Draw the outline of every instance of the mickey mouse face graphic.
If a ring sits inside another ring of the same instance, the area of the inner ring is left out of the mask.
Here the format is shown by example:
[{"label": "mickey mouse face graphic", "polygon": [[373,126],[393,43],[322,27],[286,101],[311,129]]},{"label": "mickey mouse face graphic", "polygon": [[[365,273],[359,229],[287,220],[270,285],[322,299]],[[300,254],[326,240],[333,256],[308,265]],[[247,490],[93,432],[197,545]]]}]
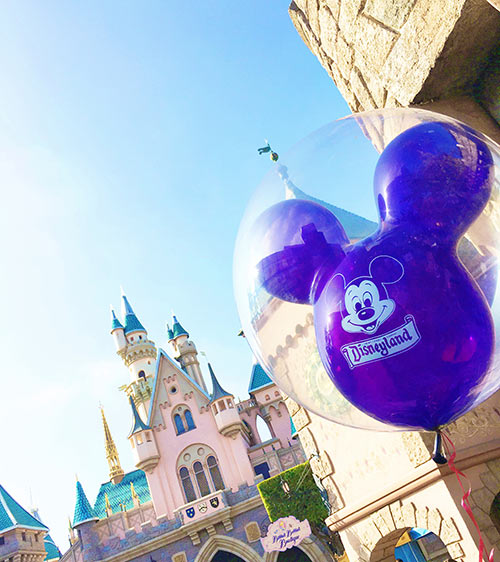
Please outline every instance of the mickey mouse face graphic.
[{"label": "mickey mouse face graphic", "polygon": [[368,334],[374,334],[382,323],[391,315],[395,308],[395,302],[389,298],[381,299],[379,290],[374,282],[369,279],[365,279],[357,285],[353,281],[348,287],[345,294],[345,307],[348,314],[342,318],[342,326],[345,331],[350,332],[360,332]]},{"label": "mickey mouse face graphic", "polygon": [[[342,319],[342,328],[347,332],[354,333],[375,334],[382,323],[389,318],[394,311],[396,306],[394,301],[389,298],[385,285],[398,281],[404,274],[403,266],[399,261],[389,256],[379,256],[370,263],[369,269],[370,275],[353,279],[345,288],[344,299],[345,313]],[[386,271],[384,275],[380,275],[382,262],[385,262]],[[392,274],[387,276],[387,265],[391,265],[388,270],[392,270]]]}]

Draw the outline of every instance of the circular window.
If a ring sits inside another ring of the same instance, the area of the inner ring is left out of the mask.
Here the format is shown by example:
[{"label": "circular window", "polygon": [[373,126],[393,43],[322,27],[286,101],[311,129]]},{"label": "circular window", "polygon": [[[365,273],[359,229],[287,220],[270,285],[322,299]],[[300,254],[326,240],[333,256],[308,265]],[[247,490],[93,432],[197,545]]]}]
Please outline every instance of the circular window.
[{"label": "circular window", "polygon": [[172,386],[173,387],[170,387],[169,391],[171,392],[169,393],[175,394],[177,392],[177,388],[176,386]]},{"label": "circular window", "polygon": [[186,462],[190,460],[191,459],[191,455],[189,453],[185,453],[183,456],[184,461],[186,461]]},{"label": "circular window", "polygon": [[199,447],[201,448],[198,448],[197,453],[199,456],[202,456],[204,453],[205,452],[203,447]]}]

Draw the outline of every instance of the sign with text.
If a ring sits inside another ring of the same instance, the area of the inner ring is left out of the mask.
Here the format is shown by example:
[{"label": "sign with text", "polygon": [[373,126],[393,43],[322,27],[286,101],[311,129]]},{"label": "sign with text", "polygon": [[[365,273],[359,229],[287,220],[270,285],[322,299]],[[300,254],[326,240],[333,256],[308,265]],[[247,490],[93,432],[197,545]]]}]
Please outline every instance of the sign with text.
[{"label": "sign with text", "polygon": [[265,552],[280,551],[284,551],[298,545],[306,538],[310,536],[311,532],[310,526],[308,520],[300,521],[293,516],[278,519],[269,526],[267,536],[260,539]]}]

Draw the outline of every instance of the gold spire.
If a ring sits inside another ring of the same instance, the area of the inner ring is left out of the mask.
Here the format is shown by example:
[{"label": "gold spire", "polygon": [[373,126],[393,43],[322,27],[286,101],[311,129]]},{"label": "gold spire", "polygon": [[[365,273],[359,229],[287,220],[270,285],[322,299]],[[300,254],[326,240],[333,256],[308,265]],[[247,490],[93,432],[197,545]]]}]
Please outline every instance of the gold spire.
[{"label": "gold spire", "polygon": [[140,504],[139,496],[138,495],[134,487],[133,482],[130,482],[130,484],[131,496],[133,501],[134,507],[138,507]]},{"label": "gold spire", "polygon": [[110,432],[104,413],[102,406],[100,406],[105,437],[105,446],[106,456],[110,470],[109,477],[110,475],[110,480],[113,484],[117,484],[123,480],[124,472],[120,464],[118,452]]},{"label": "gold spire", "polygon": [[71,519],[68,515],[68,522],[69,540],[71,545],[73,545],[76,541],[76,539],[74,531],[72,525]]},{"label": "gold spire", "polygon": [[111,515],[112,515],[112,510],[111,505],[109,501],[109,498],[106,492],[105,495],[105,510],[108,517]]}]

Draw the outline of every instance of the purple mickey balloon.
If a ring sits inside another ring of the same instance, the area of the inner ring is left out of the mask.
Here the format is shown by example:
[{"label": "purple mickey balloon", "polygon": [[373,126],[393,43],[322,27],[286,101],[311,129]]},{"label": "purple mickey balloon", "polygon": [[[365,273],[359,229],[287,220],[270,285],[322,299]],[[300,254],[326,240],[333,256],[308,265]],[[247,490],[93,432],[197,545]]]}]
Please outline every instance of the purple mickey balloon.
[{"label": "purple mickey balloon", "polygon": [[440,123],[426,123],[407,130],[390,143],[380,157],[375,174],[375,192],[379,206],[381,228],[374,236],[354,246],[326,286],[315,307],[317,341],[322,360],[337,388],[356,406],[377,419],[394,425],[433,430],[457,418],[470,408],[488,369],[494,345],[493,322],[484,296],[457,257],[456,248],[460,237],[483,209],[490,195],[493,178],[493,162],[487,147],[467,130]]},{"label": "purple mickey balloon", "polygon": [[[258,264],[261,281],[272,295],[294,302],[313,302],[317,344],[323,364],[338,389],[355,406],[379,420],[398,426],[434,430],[454,420],[472,407],[489,367],[494,344],[493,322],[485,298],[456,255],[459,239],[483,209],[490,195],[493,181],[493,161],[486,145],[470,129],[432,121],[416,126],[397,136],[380,155],[375,174],[375,194],[380,216],[380,227],[376,234],[350,247],[345,247],[336,239],[346,254],[329,254],[325,245],[297,243],[307,220],[292,221],[293,238],[281,228],[266,228],[286,220],[285,201],[267,211],[274,218],[261,221],[269,251]],[[305,218],[309,211],[307,202],[295,201],[294,216]],[[332,233],[338,227],[331,221]],[[329,231],[324,225],[318,231]]]}]

